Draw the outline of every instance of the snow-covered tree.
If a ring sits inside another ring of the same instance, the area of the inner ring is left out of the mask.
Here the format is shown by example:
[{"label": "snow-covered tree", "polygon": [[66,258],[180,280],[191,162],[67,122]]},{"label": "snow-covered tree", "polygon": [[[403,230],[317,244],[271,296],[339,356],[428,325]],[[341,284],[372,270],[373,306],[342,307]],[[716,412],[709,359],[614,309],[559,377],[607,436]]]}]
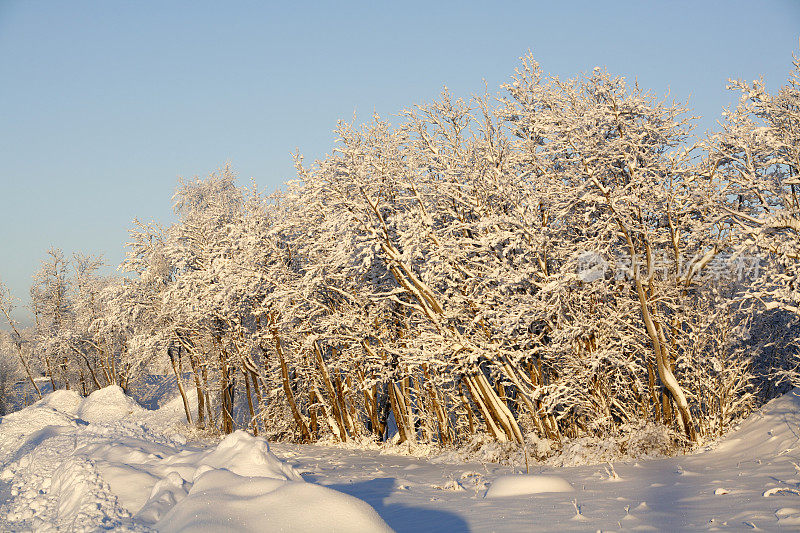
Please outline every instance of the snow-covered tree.
[{"label": "snow-covered tree", "polygon": [[6,336],[4,348],[6,359],[13,346],[13,351],[18,359],[19,364],[24,371],[25,375],[38,396],[42,396],[41,390],[35,380],[35,363],[33,359],[30,339],[24,338],[17,322],[12,316],[14,307],[14,299],[9,289],[0,281],[0,320],[4,320],[10,329],[10,333]]},{"label": "snow-covered tree", "polygon": [[800,183],[800,59],[794,58],[794,68],[788,81],[776,94],[770,94],[762,78],[749,83],[742,80],[732,80],[728,88],[742,93],[738,105],[725,112],[722,130],[711,137],[708,143],[708,174],[721,180],[725,185],[721,195],[725,203],[723,208],[731,217],[739,235],[739,254],[760,254],[769,262],[772,275],[758,277],[751,296],[760,300],[769,308],[780,307],[800,316],[800,288],[798,282],[800,259],[800,204],[798,198]]},{"label": "snow-covered tree", "polygon": [[71,376],[69,370],[72,355],[69,346],[69,328],[73,318],[71,304],[69,297],[68,262],[61,249],[51,248],[41,263],[41,268],[33,275],[34,283],[31,288],[31,302],[36,323],[37,347],[43,357],[53,390],[58,388],[55,380],[59,379],[63,388],[70,389]]},{"label": "snow-covered tree", "polygon": [[[708,138],[705,173],[709,180],[721,182],[720,203],[733,229],[734,244],[733,255],[739,263],[749,265],[749,282],[741,291],[745,297],[740,306],[743,317],[742,330],[758,357],[755,361],[757,371],[762,374],[761,385],[765,397],[771,397],[774,382],[800,383],[797,370],[796,324],[800,314],[800,204],[797,197],[800,192],[800,58],[794,57],[793,68],[786,84],[773,94],[767,89],[763,79],[751,81],[731,80],[728,89],[741,93],[738,104],[724,113],[720,131]],[[784,346],[783,350],[774,350],[777,345]]]}]

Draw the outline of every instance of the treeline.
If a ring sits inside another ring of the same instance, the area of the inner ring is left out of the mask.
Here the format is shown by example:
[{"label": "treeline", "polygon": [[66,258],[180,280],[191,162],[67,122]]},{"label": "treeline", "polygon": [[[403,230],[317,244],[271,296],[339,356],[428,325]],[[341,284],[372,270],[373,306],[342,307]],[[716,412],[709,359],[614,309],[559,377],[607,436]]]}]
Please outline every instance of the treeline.
[{"label": "treeline", "polygon": [[534,438],[557,443],[580,436],[605,436],[634,431],[648,423],[663,423],[692,444],[717,435],[794,379],[800,218],[800,62],[778,94],[770,94],[761,83],[731,82],[743,98],[724,114],[721,129],[689,147],[692,119],[681,104],[663,100],[600,69],[568,81],[546,76],[528,55],[499,96],[486,94],[462,101],[445,91],[437,101],[403,110],[394,125],[376,116],[366,125],[339,123],[334,153],[309,167],[297,156],[297,179],[274,195],[237,187],[229,166],[205,178],[180,183],[173,199],[178,221],[169,227],[135,223],[121,278],[100,277],[96,258],[75,256],[70,274],[63,254],[53,249],[31,289],[36,325],[32,333],[17,332],[12,343],[30,379],[44,372],[53,388],[76,388],[83,393],[114,383],[126,387],[158,366],[176,375],[189,423],[228,432],[239,426],[280,439],[385,440],[395,426],[400,441],[459,445],[480,434],[502,442],[523,443]]}]

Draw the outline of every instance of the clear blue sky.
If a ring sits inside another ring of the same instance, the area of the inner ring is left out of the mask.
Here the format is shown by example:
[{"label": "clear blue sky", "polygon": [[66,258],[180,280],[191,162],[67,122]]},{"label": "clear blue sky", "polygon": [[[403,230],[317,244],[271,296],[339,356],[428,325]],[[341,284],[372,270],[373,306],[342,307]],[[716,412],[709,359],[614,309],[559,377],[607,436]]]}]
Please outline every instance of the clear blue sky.
[{"label": "clear blue sky", "polygon": [[[332,150],[334,126],[338,118],[368,118],[373,111],[388,116],[411,104],[435,98],[445,83],[455,94],[465,96],[482,90],[484,78],[492,92],[512,74],[520,56],[530,48],[547,72],[568,77],[600,65],[640,82],[643,87],[689,101],[696,113],[703,115],[701,129],[711,128],[730,97],[724,89],[727,77],[755,78],[762,74],[773,89],[785,82],[800,35],[800,0],[665,1],[375,2],[290,2],[48,1],[0,0],[0,278],[25,305],[32,275],[49,246],[103,255],[114,268],[120,261],[132,218],[170,222],[171,195],[178,176],[205,175],[230,159],[245,184],[252,176],[261,186],[276,187],[294,175],[290,153],[297,148],[311,161]],[[29,315],[18,309],[17,317],[27,322]]]}]

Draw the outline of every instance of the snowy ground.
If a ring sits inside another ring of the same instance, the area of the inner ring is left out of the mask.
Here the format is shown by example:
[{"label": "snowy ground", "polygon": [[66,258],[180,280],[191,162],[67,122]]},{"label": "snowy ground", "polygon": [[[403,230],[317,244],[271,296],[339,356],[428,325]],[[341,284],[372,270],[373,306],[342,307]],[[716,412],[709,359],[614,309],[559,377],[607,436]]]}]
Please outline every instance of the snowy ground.
[{"label": "snowy ground", "polygon": [[95,531],[102,528],[123,531],[334,531],[390,531],[382,519],[364,501],[319,485],[304,482],[299,473],[271,453],[266,442],[240,431],[228,436],[215,447],[191,448],[180,435],[163,432],[181,415],[177,401],[156,412],[141,409],[117,387],[107,387],[82,400],[75,392],[57,391],[32,406],[5,417],[0,422],[0,531]]},{"label": "snowy ground", "polygon": [[182,412],[175,402],[156,412],[143,410],[122,395],[118,388],[100,390],[85,400],[63,391],[0,421],[0,531],[57,530],[270,531],[287,530],[379,531],[389,526],[397,531],[485,531],[706,530],[727,529],[800,530],[800,391],[794,391],[769,403],[717,446],[689,456],[629,463],[562,468],[534,468],[531,476],[497,465],[439,463],[431,460],[334,447],[270,444],[239,432],[208,448],[192,448],[178,435],[166,430]]}]

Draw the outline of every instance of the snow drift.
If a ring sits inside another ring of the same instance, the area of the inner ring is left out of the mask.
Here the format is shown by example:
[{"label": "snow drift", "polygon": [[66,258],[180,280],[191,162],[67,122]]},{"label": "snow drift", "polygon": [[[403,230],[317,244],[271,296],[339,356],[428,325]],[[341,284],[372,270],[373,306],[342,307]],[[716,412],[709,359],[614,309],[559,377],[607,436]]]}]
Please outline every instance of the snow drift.
[{"label": "snow drift", "polygon": [[162,531],[258,531],[265,530],[310,531],[391,531],[372,507],[357,498],[304,481],[296,470],[273,454],[265,440],[237,430],[211,449],[187,448],[180,439],[164,435],[165,424],[176,421],[169,415],[142,409],[117,386],[100,389],[83,399],[76,393],[62,390],[48,395],[33,405],[0,419],[0,479],[10,485],[10,499],[2,506],[1,530],[58,529],[94,531],[99,528],[141,532],[153,528]]},{"label": "snow drift", "polygon": [[489,488],[485,496],[487,498],[497,498],[545,493],[572,492],[573,488],[567,481],[562,478],[554,476],[528,475],[507,475],[499,478],[494,481]]}]

